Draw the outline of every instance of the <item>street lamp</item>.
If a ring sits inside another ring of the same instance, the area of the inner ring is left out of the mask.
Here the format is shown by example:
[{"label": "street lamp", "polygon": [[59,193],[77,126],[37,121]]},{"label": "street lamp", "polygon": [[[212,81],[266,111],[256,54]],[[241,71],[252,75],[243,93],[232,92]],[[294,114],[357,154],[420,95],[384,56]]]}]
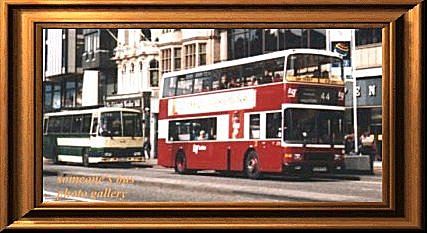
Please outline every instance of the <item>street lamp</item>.
[{"label": "street lamp", "polygon": [[355,65],[355,34],[356,30],[352,28],[351,41],[351,49],[352,47],[351,54],[351,58],[352,74],[353,82],[352,80],[353,86],[353,93],[352,91],[353,97],[353,117],[354,137],[354,150],[356,154],[358,151],[358,129],[357,122],[358,124],[357,115],[357,91]]}]

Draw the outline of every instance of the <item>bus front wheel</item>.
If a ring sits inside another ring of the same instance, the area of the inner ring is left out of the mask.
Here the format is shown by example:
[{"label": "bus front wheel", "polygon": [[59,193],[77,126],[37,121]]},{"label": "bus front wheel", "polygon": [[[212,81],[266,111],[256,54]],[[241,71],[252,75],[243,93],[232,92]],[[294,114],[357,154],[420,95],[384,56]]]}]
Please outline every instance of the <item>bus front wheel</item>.
[{"label": "bus front wheel", "polygon": [[248,153],[245,160],[244,170],[247,177],[251,179],[259,179],[261,178],[260,165],[259,157],[255,151],[252,151]]}]

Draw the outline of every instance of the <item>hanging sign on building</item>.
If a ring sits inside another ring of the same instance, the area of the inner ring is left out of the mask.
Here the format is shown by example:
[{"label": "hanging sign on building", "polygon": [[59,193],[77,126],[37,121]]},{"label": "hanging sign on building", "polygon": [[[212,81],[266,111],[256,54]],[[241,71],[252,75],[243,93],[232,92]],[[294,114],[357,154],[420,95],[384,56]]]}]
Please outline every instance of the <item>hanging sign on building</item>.
[{"label": "hanging sign on building", "polygon": [[[359,106],[378,106],[382,105],[382,81],[381,77],[372,77],[368,78],[362,79],[357,79],[356,92],[357,100]],[[352,82],[346,82],[345,95],[346,93],[345,104],[347,106],[352,106]]]}]

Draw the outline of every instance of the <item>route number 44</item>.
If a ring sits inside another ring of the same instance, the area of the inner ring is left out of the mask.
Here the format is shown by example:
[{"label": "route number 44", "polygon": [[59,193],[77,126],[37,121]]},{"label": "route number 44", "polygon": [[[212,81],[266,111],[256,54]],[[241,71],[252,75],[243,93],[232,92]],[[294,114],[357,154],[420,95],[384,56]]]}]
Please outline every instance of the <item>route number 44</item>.
[{"label": "route number 44", "polygon": [[330,96],[329,92],[322,92],[321,97],[322,100],[330,100]]}]

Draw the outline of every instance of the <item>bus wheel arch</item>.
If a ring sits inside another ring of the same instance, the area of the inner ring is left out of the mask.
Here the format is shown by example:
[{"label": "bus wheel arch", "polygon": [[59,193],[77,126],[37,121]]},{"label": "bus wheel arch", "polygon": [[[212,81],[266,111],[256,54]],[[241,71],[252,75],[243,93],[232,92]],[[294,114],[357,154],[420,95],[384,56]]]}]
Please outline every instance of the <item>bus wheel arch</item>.
[{"label": "bus wheel arch", "polygon": [[248,149],[246,153],[244,159],[244,173],[248,178],[253,179],[260,179],[262,175],[261,171],[260,170],[260,162],[259,157],[257,153],[254,149]]}]

